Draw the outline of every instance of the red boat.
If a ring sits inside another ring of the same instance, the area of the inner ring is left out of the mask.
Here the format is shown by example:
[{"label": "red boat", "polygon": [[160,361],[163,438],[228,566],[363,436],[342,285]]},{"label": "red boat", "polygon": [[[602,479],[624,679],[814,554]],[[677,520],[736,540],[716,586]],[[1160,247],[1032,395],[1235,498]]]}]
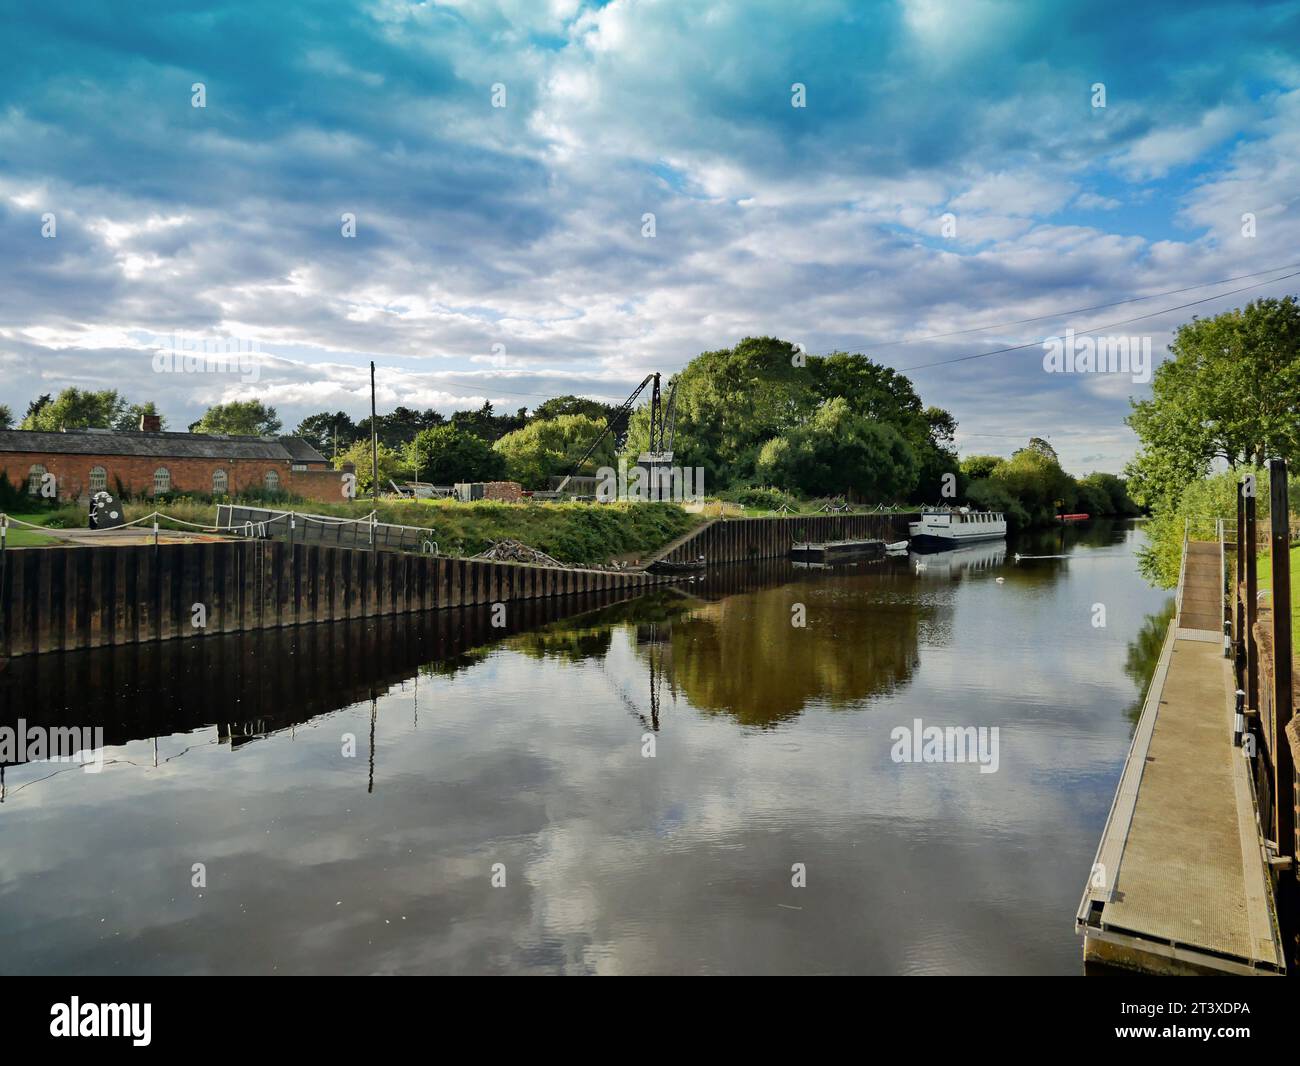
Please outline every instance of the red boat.
[{"label": "red boat", "polygon": [[1058,515],[1058,519],[1063,522],[1072,522],[1083,521],[1089,519],[1089,514],[1083,513],[1077,513],[1073,514],[1064,514]]}]

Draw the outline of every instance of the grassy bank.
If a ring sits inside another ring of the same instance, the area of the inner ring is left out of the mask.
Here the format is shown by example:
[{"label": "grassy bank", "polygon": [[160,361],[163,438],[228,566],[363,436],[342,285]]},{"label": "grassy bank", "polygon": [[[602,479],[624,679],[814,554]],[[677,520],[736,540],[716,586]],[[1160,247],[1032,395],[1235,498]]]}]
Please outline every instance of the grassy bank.
[{"label": "grassy bank", "polygon": [[[689,514],[677,505],[665,503],[610,504],[556,503],[513,504],[482,502],[381,500],[377,507],[379,521],[431,529],[442,553],[469,556],[483,551],[495,541],[511,538],[543,551],[564,562],[579,564],[604,563],[615,557],[645,557],[706,520],[704,516]],[[181,498],[164,502],[156,508],[181,522],[160,521],[161,527],[185,530],[215,523],[216,505],[205,501]],[[368,514],[375,505],[369,499],[328,504],[312,501],[269,505],[260,501],[251,505],[353,518]],[[71,505],[26,518],[52,527],[85,528],[86,516],[82,506]],[[125,518],[130,522],[156,510],[151,500],[124,504]]]}]

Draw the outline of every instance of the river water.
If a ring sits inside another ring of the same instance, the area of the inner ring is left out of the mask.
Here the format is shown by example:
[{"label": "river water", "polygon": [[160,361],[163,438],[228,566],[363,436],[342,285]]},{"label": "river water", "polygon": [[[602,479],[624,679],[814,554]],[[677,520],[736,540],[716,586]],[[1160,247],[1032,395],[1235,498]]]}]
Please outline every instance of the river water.
[{"label": "river water", "polygon": [[[103,770],[43,761],[5,766],[0,807],[0,971],[12,973],[1082,973],[1073,920],[1172,603],[1137,576],[1138,526],[1100,522],[959,552],[808,571],[783,562],[714,570],[702,581],[633,601],[518,606],[503,632],[483,610],[16,660],[0,674],[0,724],[90,725],[104,728]],[[971,761],[925,761],[925,748],[901,737],[919,727],[972,727]]]}]

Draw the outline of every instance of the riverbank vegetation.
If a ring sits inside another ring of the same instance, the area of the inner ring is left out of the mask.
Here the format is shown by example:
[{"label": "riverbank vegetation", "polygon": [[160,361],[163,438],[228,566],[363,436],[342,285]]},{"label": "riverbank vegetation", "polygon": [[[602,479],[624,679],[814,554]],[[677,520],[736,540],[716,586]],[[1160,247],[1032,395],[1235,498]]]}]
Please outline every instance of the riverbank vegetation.
[{"label": "riverbank vegetation", "polygon": [[[304,500],[254,503],[274,508],[339,517],[359,518],[376,509],[378,521],[429,529],[441,553],[462,556],[478,554],[499,540],[515,539],[543,551],[564,563],[602,564],[616,558],[646,558],[706,520],[671,503],[615,503],[601,506],[577,503],[513,504],[488,501],[418,500],[381,499],[377,505],[368,498],[330,504]],[[161,519],[159,527],[192,532],[214,525],[217,507],[210,499],[178,496],[160,502],[140,500],[124,503],[125,520],[135,521],[158,509],[176,521]],[[86,508],[71,504],[21,516],[28,521],[51,528],[86,528]],[[54,543],[40,533],[29,533],[29,544]]]},{"label": "riverbank vegetation", "polygon": [[1300,456],[1300,306],[1294,296],[1262,299],[1205,320],[1196,319],[1176,330],[1169,358],[1155,370],[1150,400],[1135,401],[1128,421],[1140,439],[1140,450],[1126,470],[1134,499],[1151,511],[1147,547],[1138,554],[1142,572],[1152,583],[1169,588],[1177,583],[1184,528],[1195,538],[1213,538],[1217,518],[1235,528],[1237,483],[1248,473],[1255,474],[1257,521],[1267,529],[1269,497],[1266,458],[1281,457],[1290,468],[1289,495],[1294,502],[1300,482],[1296,475]]}]

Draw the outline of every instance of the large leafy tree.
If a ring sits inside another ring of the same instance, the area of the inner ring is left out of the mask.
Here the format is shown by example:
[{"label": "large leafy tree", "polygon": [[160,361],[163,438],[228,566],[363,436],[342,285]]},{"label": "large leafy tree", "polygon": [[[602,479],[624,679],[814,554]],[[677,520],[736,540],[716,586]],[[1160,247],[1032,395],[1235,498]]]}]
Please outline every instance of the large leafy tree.
[{"label": "large leafy tree", "polygon": [[514,415],[496,415],[491,401],[486,401],[479,410],[454,412],[449,422],[459,430],[472,434],[488,442],[493,442],[508,433],[523,427],[528,421],[526,409],[521,407]]},{"label": "large leafy tree", "polygon": [[277,434],[283,425],[274,409],[257,400],[244,401],[235,401],[210,407],[200,419],[189,426],[189,432],[239,435],[266,436]]},{"label": "large leafy tree", "polygon": [[[603,430],[607,420],[580,414],[571,414],[552,419],[531,422],[524,428],[505,435],[495,443],[494,449],[506,459],[509,476],[529,487],[544,487],[551,476],[568,474],[587,449]],[[607,435],[579,473],[592,474],[600,467],[614,465],[614,441]]]},{"label": "large leafy tree", "polygon": [[1217,459],[1232,467],[1262,464],[1268,457],[1279,456],[1293,462],[1300,458],[1300,306],[1294,296],[1262,299],[1208,319],[1195,319],[1179,328],[1170,347],[1171,356],[1154,373],[1151,399],[1135,401],[1128,422],[1141,440],[1141,450],[1128,469],[1132,495],[1141,503],[1175,502],[1187,484],[1208,474]]},{"label": "large leafy tree", "polygon": [[[377,415],[377,440],[393,449],[403,449],[423,430],[442,424],[445,420],[440,413],[430,408],[422,411],[399,406],[389,413]],[[357,423],[355,430],[357,438],[369,441],[371,436],[371,420],[368,416]]]},{"label": "large leafy tree", "polygon": [[446,424],[424,430],[416,436],[406,450],[407,465],[417,474],[420,480],[442,485],[448,485],[460,482],[497,480],[505,477],[507,465],[505,456],[494,450],[487,441],[452,424]]},{"label": "large leafy tree", "polygon": [[385,445],[378,445],[376,456],[372,456],[371,440],[355,440],[348,448],[340,453],[335,461],[336,468],[341,469],[345,463],[352,463],[355,467],[358,494],[364,496],[372,493],[374,485],[374,462],[377,457],[380,492],[391,491],[390,482],[408,477],[409,469],[403,456]]},{"label": "large leafy tree", "polygon": [[[719,487],[754,479],[759,451],[765,442],[800,424],[815,410],[818,398],[814,380],[793,344],[773,338],[746,338],[733,348],[706,352],[694,359],[676,378],[676,449],[680,464],[703,467],[707,483]],[[649,446],[649,410],[643,404],[630,419],[626,450],[631,463]]]},{"label": "large leafy tree", "polygon": [[10,429],[13,425],[13,414],[11,409],[8,405],[0,404],[0,429]]},{"label": "large leafy tree", "polygon": [[[702,353],[677,376],[677,463],[705,468],[707,482],[717,488],[765,480],[788,467],[775,460],[783,445],[773,445],[760,471],[759,456],[770,441],[808,442],[809,437],[790,437],[792,431],[812,421],[831,399],[844,400],[834,410],[889,429],[907,446],[911,456],[903,466],[912,473],[913,483],[889,493],[937,495],[943,474],[956,471],[959,463],[952,443],[956,425],[948,411],[924,405],[907,377],[860,354],[836,353],[826,357],[807,356],[787,342],[766,337],[744,339],[735,348]],[[648,445],[649,415],[644,405],[631,419],[626,448],[631,461]],[[847,488],[857,475],[850,473],[840,479]],[[793,488],[794,482],[778,482],[780,487]]]},{"label": "large leafy tree", "polygon": [[127,401],[115,390],[93,391],[70,387],[63,390],[52,400],[47,394],[31,404],[20,428],[51,432],[90,428],[111,429],[127,408]]},{"label": "large leafy tree", "polygon": [[305,440],[324,456],[334,456],[336,436],[339,450],[345,450],[360,437],[357,428],[348,414],[342,411],[320,412],[307,417],[300,422],[293,434]]},{"label": "large leafy tree", "polygon": [[552,420],[567,415],[581,415],[598,420],[603,426],[615,410],[615,405],[572,395],[566,395],[545,400],[531,412],[531,420]]},{"label": "large leafy tree", "polygon": [[758,458],[757,473],[766,481],[812,496],[851,493],[863,499],[881,501],[896,498],[910,490],[915,483],[919,467],[913,448],[893,426],[854,413],[846,399],[836,396],[821,405],[810,420],[765,443]]}]

